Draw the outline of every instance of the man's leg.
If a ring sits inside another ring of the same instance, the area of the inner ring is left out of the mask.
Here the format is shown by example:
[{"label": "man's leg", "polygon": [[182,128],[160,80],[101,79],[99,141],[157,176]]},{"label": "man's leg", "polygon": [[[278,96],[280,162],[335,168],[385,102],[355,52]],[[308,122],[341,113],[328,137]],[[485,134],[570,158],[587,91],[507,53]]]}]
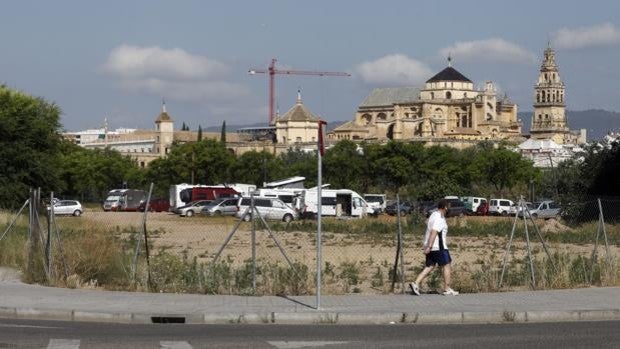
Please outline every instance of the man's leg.
[{"label": "man's leg", "polygon": [[428,266],[424,268],[420,274],[417,277],[415,281],[415,283],[419,285],[430,272],[434,270],[435,266],[435,265],[429,267]]},{"label": "man's leg", "polygon": [[444,280],[444,290],[447,290],[451,288],[451,263],[448,263],[442,267]]}]

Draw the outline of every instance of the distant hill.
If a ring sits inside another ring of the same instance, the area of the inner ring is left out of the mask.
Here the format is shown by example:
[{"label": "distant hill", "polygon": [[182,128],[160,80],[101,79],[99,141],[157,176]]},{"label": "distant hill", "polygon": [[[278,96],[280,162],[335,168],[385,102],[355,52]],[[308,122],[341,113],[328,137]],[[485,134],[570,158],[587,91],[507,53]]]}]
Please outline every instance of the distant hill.
[{"label": "distant hill", "polygon": [[[568,124],[571,130],[587,129],[587,136],[588,140],[600,139],[611,131],[620,132],[620,113],[616,112],[599,109],[589,109],[591,110],[577,111],[567,111]],[[523,133],[529,133],[531,124],[532,111],[527,112],[519,112],[517,117],[523,121]]]},{"label": "distant hill", "polygon": [[[567,111],[568,122],[571,130],[578,130],[583,128],[587,129],[587,140],[600,139],[610,131],[620,132],[620,113],[616,112],[599,109],[591,109],[582,111]],[[523,133],[529,133],[532,113],[531,111],[518,112],[518,118],[523,121]],[[244,125],[226,125],[227,132],[233,132],[241,128],[252,127],[265,127],[266,123],[256,123]],[[327,126],[329,131],[348,121],[330,121]],[[206,132],[221,132],[221,126],[213,126],[205,129]]]}]

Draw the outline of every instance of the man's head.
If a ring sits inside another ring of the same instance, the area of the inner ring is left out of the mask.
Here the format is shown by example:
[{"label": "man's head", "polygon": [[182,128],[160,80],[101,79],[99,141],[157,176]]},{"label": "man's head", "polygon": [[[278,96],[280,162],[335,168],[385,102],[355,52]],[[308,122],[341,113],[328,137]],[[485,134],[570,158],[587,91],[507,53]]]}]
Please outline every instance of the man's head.
[{"label": "man's head", "polygon": [[440,210],[444,212],[445,213],[448,209],[450,205],[450,204],[446,199],[442,199],[438,201],[438,210]]}]

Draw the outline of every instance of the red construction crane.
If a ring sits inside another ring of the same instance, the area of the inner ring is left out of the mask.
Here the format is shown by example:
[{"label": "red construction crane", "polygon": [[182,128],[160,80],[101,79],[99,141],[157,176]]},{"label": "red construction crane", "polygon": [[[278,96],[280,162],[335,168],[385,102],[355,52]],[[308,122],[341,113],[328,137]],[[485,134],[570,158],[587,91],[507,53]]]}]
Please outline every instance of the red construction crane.
[{"label": "red construction crane", "polygon": [[251,69],[247,72],[252,75],[260,73],[263,74],[269,74],[269,123],[271,124],[275,119],[274,111],[275,97],[275,74],[296,75],[328,76],[351,76],[351,74],[342,72],[331,72],[311,71],[289,70],[280,70],[275,68],[275,64],[277,60],[273,58],[270,65],[267,69]]}]

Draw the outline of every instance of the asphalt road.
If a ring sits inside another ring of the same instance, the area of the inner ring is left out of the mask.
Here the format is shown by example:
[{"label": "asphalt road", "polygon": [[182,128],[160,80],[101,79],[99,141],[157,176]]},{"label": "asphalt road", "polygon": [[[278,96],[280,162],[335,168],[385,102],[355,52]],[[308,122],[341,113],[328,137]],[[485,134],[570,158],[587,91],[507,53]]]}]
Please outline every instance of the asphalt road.
[{"label": "asphalt road", "polygon": [[56,349],[79,348],[165,348],[178,349],[201,348],[400,348],[525,348],[617,348],[620,344],[620,321],[598,322],[578,322],[523,324],[443,325],[362,325],[356,326],[334,325],[244,325],[240,324],[226,325],[193,325],[179,324],[133,325],[0,319],[0,348],[52,348]]}]

